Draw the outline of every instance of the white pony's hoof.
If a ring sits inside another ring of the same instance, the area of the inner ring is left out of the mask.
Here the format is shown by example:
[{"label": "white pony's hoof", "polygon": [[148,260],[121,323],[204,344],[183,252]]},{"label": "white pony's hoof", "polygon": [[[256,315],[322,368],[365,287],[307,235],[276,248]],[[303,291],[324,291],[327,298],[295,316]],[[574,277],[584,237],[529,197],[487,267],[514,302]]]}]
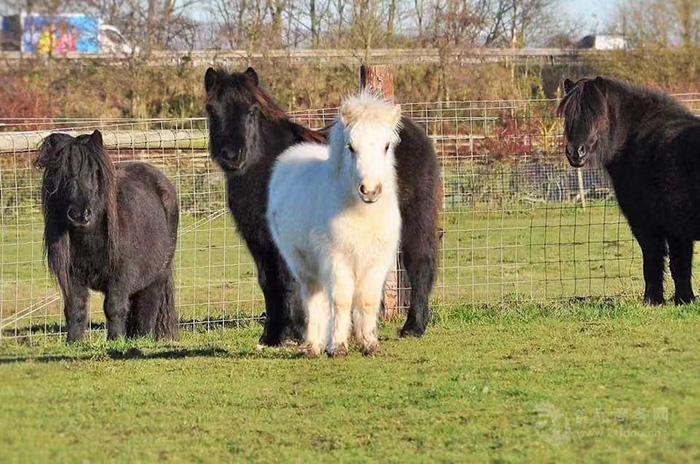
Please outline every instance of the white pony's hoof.
[{"label": "white pony's hoof", "polygon": [[348,347],[346,344],[342,344],[332,348],[332,349],[327,352],[329,357],[338,358],[343,358],[348,356],[349,352]]},{"label": "white pony's hoof", "polygon": [[375,342],[362,347],[361,349],[363,356],[368,357],[372,357],[374,356],[378,353],[379,349],[379,344]]},{"label": "white pony's hoof", "polygon": [[306,343],[300,347],[300,353],[307,358],[318,358],[321,354],[323,350],[319,347]]}]

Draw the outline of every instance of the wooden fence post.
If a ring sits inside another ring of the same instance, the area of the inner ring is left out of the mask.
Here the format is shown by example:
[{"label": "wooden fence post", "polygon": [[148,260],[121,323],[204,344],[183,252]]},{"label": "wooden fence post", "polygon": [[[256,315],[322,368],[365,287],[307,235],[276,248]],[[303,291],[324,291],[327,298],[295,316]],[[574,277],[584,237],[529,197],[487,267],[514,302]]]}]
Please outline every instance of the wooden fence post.
[{"label": "wooden fence post", "polygon": [[362,65],[360,68],[360,86],[361,90],[368,89],[379,95],[382,95],[387,101],[394,102],[394,93],[393,68],[388,65],[371,65],[373,66]]},{"label": "wooden fence post", "polygon": [[[402,261],[399,253],[394,267],[388,275],[385,285],[383,301],[383,317],[386,321],[399,317],[402,309],[406,309],[410,303],[410,287]],[[360,86],[361,90],[368,89],[377,94],[383,96],[387,101],[394,102],[394,96],[393,67],[386,65],[376,65],[370,66],[362,65],[360,68]]]}]

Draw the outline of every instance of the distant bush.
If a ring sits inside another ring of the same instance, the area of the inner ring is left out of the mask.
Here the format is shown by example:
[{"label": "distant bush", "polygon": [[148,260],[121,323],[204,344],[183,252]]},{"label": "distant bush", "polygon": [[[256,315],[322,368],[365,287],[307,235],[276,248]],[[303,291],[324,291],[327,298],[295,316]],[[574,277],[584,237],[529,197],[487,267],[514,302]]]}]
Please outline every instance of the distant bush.
[{"label": "distant bush", "polygon": [[0,118],[28,118],[53,117],[55,112],[51,103],[50,96],[45,89],[39,88],[28,79],[9,75],[4,76],[0,75]]},{"label": "distant bush", "polygon": [[[149,66],[135,62],[112,66],[89,61],[71,62],[57,62],[51,63],[50,70],[43,65],[7,71],[0,78],[4,88],[0,95],[0,103],[4,116],[32,117],[43,116],[87,117],[198,117],[203,115],[203,90],[202,77],[206,68],[186,65],[170,66]],[[502,100],[544,98],[554,98],[560,95],[560,84],[564,77],[606,75],[675,92],[700,91],[700,54],[695,50],[633,50],[607,53],[575,65],[542,64],[522,65],[490,64],[468,65],[398,65],[395,71],[395,90],[399,100],[406,102],[446,100]],[[282,105],[291,110],[335,106],[347,93],[357,89],[358,71],[356,65],[340,66],[302,65],[260,59],[253,62],[264,84]]]}]

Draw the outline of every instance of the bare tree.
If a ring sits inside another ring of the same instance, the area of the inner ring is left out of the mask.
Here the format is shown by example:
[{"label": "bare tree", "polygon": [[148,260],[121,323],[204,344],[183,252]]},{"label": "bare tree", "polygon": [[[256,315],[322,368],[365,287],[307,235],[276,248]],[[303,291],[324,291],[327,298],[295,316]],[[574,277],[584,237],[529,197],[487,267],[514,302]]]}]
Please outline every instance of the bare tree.
[{"label": "bare tree", "polygon": [[697,48],[700,44],[700,0],[639,0],[633,1],[627,0],[620,4],[612,27],[621,30],[632,44],[637,47],[645,47],[649,46],[658,47],[682,46],[686,48]]},{"label": "bare tree", "polygon": [[534,42],[541,42],[552,34],[552,30],[558,27],[556,13],[559,0],[485,0],[479,2],[480,10],[483,11],[484,23],[486,31],[484,45],[488,46],[511,47],[522,47]]}]

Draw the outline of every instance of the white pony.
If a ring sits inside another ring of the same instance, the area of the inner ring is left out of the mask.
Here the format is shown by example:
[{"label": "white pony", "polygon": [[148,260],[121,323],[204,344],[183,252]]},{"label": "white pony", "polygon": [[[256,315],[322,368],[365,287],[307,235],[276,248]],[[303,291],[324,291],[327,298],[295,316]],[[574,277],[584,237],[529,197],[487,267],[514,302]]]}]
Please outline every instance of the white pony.
[{"label": "white pony", "polygon": [[300,144],[289,148],[278,159],[270,181],[267,220],[274,240],[290,270],[300,284],[308,318],[305,350],[309,356],[317,356],[325,350],[329,355],[342,356],[347,354],[349,337],[353,326],[355,337],[365,355],[372,355],[378,349],[377,322],[384,282],[394,260],[399,243],[401,224],[394,161],[394,147],[398,143],[401,117],[400,106],[391,104],[368,93],[363,93],[344,102],[330,134],[329,146],[309,143]]}]

